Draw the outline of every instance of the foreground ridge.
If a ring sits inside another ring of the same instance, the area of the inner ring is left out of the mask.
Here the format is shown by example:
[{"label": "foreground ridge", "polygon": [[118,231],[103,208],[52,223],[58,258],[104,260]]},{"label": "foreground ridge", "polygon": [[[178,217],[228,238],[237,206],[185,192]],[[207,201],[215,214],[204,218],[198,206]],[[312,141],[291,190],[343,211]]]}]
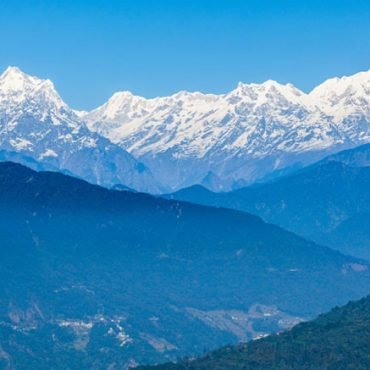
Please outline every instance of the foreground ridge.
[{"label": "foreground ridge", "polygon": [[151,367],[142,367],[138,369],[179,370],[205,370],[209,369],[220,370],[290,370],[309,369],[316,370],[333,369],[344,370],[351,369],[364,370],[370,368],[370,296],[361,300],[349,303],[342,307],[338,307],[310,322],[299,324],[289,331],[244,344],[226,347],[210,353],[199,359],[181,361],[176,364],[172,363]]}]

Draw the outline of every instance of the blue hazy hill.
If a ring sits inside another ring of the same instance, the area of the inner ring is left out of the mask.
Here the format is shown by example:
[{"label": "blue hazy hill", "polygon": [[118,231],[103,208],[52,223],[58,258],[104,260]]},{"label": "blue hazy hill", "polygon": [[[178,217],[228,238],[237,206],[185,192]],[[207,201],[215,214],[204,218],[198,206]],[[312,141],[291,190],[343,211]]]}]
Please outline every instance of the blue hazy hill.
[{"label": "blue hazy hill", "polygon": [[[329,245],[344,252],[364,258],[370,258],[370,228],[361,228],[361,218],[366,218],[366,214],[370,213],[370,144],[359,147],[332,155],[317,163],[289,175],[281,177],[270,182],[249,187],[226,193],[213,193],[199,186],[194,186],[166,196],[170,198],[218,207],[224,207],[253,213],[272,223],[277,224],[289,230],[322,243]],[[356,236],[360,231],[363,235],[358,237],[360,244],[356,242]]]},{"label": "blue hazy hill", "polygon": [[[233,210],[219,209],[153,197],[145,194],[110,190],[59,173],[49,172],[36,172],[18,164],[6,162],[0,164],[0,301],[0,343],[7,357],[2,359],[4,366],[19,368],[60,368],[61,364],[68,367],[101,368],[110,366],[123,367],[129,364],[167,361],[182,356],[199,354],[203,351],[240,340],[233,330],[233,315],[247,312],[254,304],[264,305],[272,312],[274,307],[290,317],[309,318],[334,306],[367,294],[370,281],[369,265],[365,262],[317,245],[273,225],[265,223],[258,217]],[[258,320],[249,322],[253,330],[267,332],[279,330],[270,314],[261,314]],[[245,327],[246,339],[253,338]],[[210,325],[207,317],[214,317]]]}]

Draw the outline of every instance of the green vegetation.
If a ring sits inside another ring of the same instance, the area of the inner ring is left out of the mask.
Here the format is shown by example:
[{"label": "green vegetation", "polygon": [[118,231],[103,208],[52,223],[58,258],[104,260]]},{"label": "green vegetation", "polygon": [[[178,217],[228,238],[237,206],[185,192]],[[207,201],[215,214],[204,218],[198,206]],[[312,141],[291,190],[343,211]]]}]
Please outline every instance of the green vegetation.
[{"label": "green vegetation", "polygon": [[[287,332],[236,346],[229,346],[210,353],[203,357],[195,360],[182,360],[178,364],[168,363],[154,368],[158,370],[200,370],[207,369],[222,370],[247,369],[254,370],[312,370],[347,370],[351,369],[366,370],[370,368],[370,296],[359,301],[351,302],[343,307],[336,308],[312,321],[300,324]],[[155,367],[142,367],[141,369],[151,369]]]}]

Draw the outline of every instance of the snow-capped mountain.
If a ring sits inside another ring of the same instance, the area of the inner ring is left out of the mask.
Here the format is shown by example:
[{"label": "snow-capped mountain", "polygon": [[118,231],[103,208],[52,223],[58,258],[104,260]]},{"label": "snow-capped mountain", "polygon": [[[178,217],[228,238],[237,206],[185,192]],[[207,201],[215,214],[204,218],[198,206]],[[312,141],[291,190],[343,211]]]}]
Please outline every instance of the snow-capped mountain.
[{"label": "snow-capped mountain", "polygon": [[150,171],[122,148],[97,133],[91,132],[79,118],[77,114],[68,107],[59,96],[50,80],[44,80],[27,75],[15,67],[9,67],[0,77],[0,149],[11,152],[18,152],[33,158],[38,161],[69,172],[91,182],[108,186],[121,184],[143,191],[158,191]]},{"label": "snow-capped mountain", "polygon": [[227,190],[270,177],[273,173],[307,164],[335,151],[370,142],[370,71],[347,77],[330,79],[307,94],[290,84],[283,85],[271,80],[261,84],[240,84],[229,93],[218,95],[183,91],[171,96],[148,99],[136,96],[129,92],[118,92],[105,104],[90,112],[74,111],[64,103],[51,82],[27,75],[15,67],[10,67],[0,77],[0,150],[7,152],[16,152],[52,167],[72,173],[94,183],[110,186],[118,184],[142,191],[154,192],[171,191],[198,183],[214,190]]},{"label": "snow-capped mountain", "polygon": [[271,80],[261,84],[239,84],[235,90],[223,95],[181,92],[172,96],[150,99],[135,96],[128,92],[115,93],[107,103],[87,114],[82,116],[91,130],[97,132],[118,144],[150,167],[163,184],[176,189],[197,183],[201,183],[215,190],[225,190],[258,180],[272,172],[292,165],[308,163],[337,150],[370,141],[370,72],[363,72],[350,77],[328,80],[307,95],[290,84],[283,85]]}]

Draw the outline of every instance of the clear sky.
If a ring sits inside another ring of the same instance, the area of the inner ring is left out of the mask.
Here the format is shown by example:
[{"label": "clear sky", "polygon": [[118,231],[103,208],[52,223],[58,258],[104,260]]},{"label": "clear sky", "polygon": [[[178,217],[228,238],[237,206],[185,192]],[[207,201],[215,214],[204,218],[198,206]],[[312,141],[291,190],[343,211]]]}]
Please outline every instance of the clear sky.
[{"label": "clear sky", "polygon": [[5,69],[9,65],[16,65],[28,73],[52,79],[64,100],[74,108],[89,109],[101,104],[116,90],[127,90],[148,97],[170,94],[180,90],[186,90],[221,93],[233,89],[238,81],[249,82],[261,82],[267,79],[274,79],[284,83],[289,82],[306,91],[327,78],[337,75],[349,74],[370,68],[370,0],[194,0],[5,0],[0,3],[0,70]]}]

